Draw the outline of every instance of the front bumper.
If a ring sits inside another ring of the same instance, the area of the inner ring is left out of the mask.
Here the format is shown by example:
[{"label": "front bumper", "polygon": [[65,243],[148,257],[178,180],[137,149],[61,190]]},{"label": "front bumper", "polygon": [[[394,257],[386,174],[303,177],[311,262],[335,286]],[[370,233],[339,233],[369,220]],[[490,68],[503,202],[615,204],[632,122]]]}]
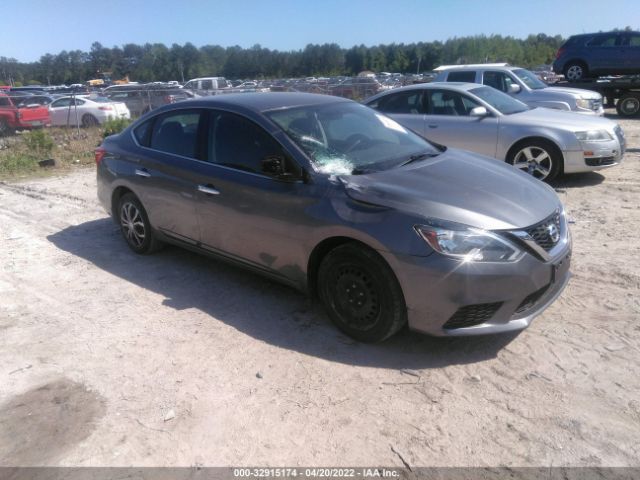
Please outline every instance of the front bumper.
[{"label": "front bumper", "polygon": [[626,147],[624,137],[620,141],[617,137],[613,140],[602,142],[580,142],[582,150],[576,151],[564,151],[564,173],[572,173],[594,171],[618,165],[622,162]]},{"label": "front bumper", "polygon": [[604,116],[605,112],[604,108],[603,106],[599,106],[598,108],[592,110],[590,109],[578,108],[574,110],[572,110],[572,112],[581,114],[588,115]]},{"label": "front bumper", "polygon": [[[402,287],[407,307],[409,327],[414,330],[436,336],[462,336],[498,333],[524,329],[560,295],[569,281],[571,246],[569,241],[557,251],[549,262],[544,262],[528,253],[515,263],[464,263],[435,253],[426,257],[420,257],[380,252],[392,267]],[[459,319],[461,315],[471,315],[472,325],[465,326],[465,319],[452,329],[451,324]]]}]

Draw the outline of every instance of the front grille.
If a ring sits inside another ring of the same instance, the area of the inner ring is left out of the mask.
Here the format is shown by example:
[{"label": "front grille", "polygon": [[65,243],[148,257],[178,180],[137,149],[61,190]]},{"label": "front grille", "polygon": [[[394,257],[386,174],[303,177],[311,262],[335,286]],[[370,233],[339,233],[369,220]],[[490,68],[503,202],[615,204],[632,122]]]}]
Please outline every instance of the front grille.
[{"label": "front grille", "polygon": [[469,305],[459,308],[449,320],[444,324],[443,328],[448,329],[454,329],[474,326],[483,323],[491,318],[501,306],[503,302],[494,302],[496,303],[477,304]]},{"label": "front grille", "polygon": [[612,165],[615,161],[615,157],[603,157],[599,158],[589,158],[585,159],[585,161],[586,165],[591,166],[599,166]]},{"label": "front grille", "polygon": [[600,100],[592,100],[592,110],[593,110],[597,112],[602,106],[602,101]]},{"label": "front grille", "polygon": [[527,233],[535,242],[538,245],[546,251],[550,251],[559,241],[561,236],[561,230],[560,213],[556,212],[545,220],[525,230]]},{"label": "front grille", "polygon": [[548,289],[550,285],[547,285],[527,296],[521,303],[518,307],[515,312],[516,314],[521,313],[529,309],[535,305],[545,293]]}]

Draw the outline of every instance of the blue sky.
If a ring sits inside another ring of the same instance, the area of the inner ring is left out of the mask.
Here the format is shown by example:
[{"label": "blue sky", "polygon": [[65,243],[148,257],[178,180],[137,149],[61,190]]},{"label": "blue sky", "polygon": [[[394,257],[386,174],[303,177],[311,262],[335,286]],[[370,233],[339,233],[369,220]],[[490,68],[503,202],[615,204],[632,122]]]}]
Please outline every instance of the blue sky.
[{"label": "blue sky", "polygon": [[2,7],[4,19],[0,31],[0,56],[13,57],[21,61],[34,61],[44,54],[77,49],[88,51],[95,40],[108,47],[130,43],[158,42],[167,44],[191,42],[198,47],[207,44],[251,46],[257,44],[273,49],[286,50],[302,49],[308,43],[334,42],[345,48],[358,44],[404,43],[438,40],[476,34],[500,34],[523,38],[532,33],[560,34],[566,37],[572,34],[631,26],[640,30],[640,0],[615,0],[613,9],[603,0],[378,0],[158,0],[151,1],[131,0],[93,1],[89,0],[15,0]]}]

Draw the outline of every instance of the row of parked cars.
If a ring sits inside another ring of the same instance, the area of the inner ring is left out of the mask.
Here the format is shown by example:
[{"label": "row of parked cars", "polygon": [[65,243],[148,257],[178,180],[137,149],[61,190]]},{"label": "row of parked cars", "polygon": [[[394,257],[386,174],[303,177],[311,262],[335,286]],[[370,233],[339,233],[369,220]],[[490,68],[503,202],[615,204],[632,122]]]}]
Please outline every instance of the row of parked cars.
[{"label": "row of parked cars", "polygon": [[443,67],[433,82],[380,91],[361,103],[334,96],[294,92],[203,96],[155,109],[119,134],[107,138],[96,151],[98,198],[120,228],[124,239],[134,253],[149,254],[170,243],[244,267],[319,298],[336,327],[359,341],[383,341],[406,325],[417,331],[442,336],[478,335],[524,329],[560,295],[570,279],[571,241],[565,210],[553,189],[544,182],[562,173],[599,169],[620,163],[625,149],[625,135],[616,123],[602,117],[601,98],[591,92],[552,90],[534,81],[525,70],[496,64]]},{"label": "row of parked cars", "polygon": [[0,93],[0,136],[9,134],[17,130],[40,128],[47,126],[79,126],[88,127],[102,124],[109,119],[123,118],[127,119],[131,118],[131,114],[126,104],[98,94],[53,94],[37,91],[21,91],[15,92]]}]

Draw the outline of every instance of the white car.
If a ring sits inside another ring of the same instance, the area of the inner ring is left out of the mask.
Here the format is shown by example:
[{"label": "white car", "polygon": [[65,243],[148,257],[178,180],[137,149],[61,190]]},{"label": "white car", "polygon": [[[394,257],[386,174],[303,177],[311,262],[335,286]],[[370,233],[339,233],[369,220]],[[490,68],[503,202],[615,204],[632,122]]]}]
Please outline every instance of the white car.
[{"label": "white car", "polygon": [[56,99],[49,105],[49,109],[52,126],[80,126],[87,127],[102,124],[109,119],[130,118],[130,112],[125,103],[119,102],[113,102],[109,99],[104,97],[71,96],[67,96]]}]

